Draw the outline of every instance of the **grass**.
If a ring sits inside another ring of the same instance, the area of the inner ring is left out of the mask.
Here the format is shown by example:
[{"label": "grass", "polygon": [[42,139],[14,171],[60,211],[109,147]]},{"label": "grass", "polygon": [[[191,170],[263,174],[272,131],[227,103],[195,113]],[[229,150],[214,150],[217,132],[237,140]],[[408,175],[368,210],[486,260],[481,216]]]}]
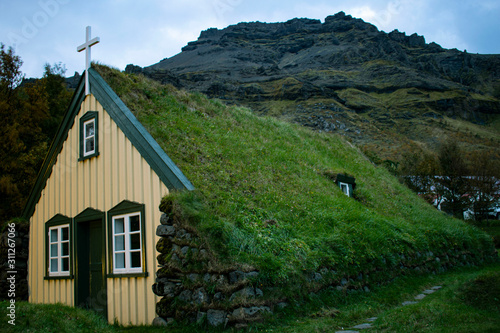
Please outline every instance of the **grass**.
[{"label": "grass", "polygon": [[[313,307],[304,309],[299,317],[293,315],[291,310],[288,317],[276,318],[274,323],[263,327],[262,331],[271,332],[329,332],[351,328],[356,325],[368,322],[367,318],[378,317],[369,332],[454,332],[458,333],[481,332],[497,332],[500,327],[500,266],[493,265],[480,269],[468,269],[423,277],[404,277],[389,285],[378,288],[369,293],[358,292],[345,297],[336,291],[321,296],[323,304],[318,299]],[[436,285],[442,286],[442,289],[426,297],[415,305],[402,306],[402,302],[414,300],[415,296]]]},{"label": "grass", "polygon": [[[342,292],[332,290],[311,296],[307,303],[292,304],[263,323],[252,324],[247,328],[247,332],[332,332],[336,330],[346,329],[365,322],[368,317],[377,317],[370,332],[450,332],[459,333],[482,332],[497,332],[500,327],[500,264],[481,267],[457,270],[443,274],[414,277],[401,277],[389,285],[375,288],[370,292],[352,292],[346,295]],[[176,333],[187,332],[206,332],[207,329],[193,325],[184,326],[174,325],[167,329],[148,326],[128,327],[109,325],[101,318],[92,312],[73,308],[58,304],[52,305],[32,304],[25,302],[16,302],[16,326],[9,325],[4,314],[0,323],[1,331],[6,333],[27,332],[168,332]],[[427,296],[415,305],[401,306],[402,302],[412,300],[424,290],[437,285],[443,286],[439,291]],[[0,305],[3,314],[8,303],[4,301]]]},{"label": "grass", "polygon": [[[148,80],[141,76],[128,75],[99,65],[99,71],[193,184],[197,190],[191,193],[175,193],[170,196],[185,212],[186,221],[205,238],[222,260],[244,263],[255,267],[261,271],[261,277],[270,283],[290,283],[293,276],[306,272],[316,271],[323,267],[334,269],[345,276],[382,267],[382,262],[390,262],[390,272],[397,266],[402,253],[409,258],[423,252],[467,251],[480,257],[493,251],[492,239],[479,230],[438,212],[402,185],[383,168],[376,168],[356,149],[339,136],[316,133],[302,127],[267,117],[259,117],[247,109],[226,106],[216,100],[209,100],[200,94],[191,94]],[[326,174],[347,173],[356,177],[356,200],[345,196]],[[268,225],[269,219],[276,222]]]}]

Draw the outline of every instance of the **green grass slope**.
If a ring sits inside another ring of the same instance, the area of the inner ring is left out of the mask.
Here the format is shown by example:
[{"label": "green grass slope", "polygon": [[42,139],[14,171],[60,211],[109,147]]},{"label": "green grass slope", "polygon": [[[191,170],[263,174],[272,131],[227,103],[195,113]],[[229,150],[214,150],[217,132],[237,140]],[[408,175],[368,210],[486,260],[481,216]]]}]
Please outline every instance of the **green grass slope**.
[{"label": "green grass slope", "polygon": [[[440,255],[442,263],[465,254],[471,263],[481,262],[494,252],[492,239],[483,232],[442,214],[426,203],[401,184],[383,168],[377,168],[368,161],[361,152],[339,136],[314,132],[302,127],[267,117],[260,117],[243,108],[228,107],[215,100],[209,100],[201,94],[191,94],[138,76],[127,74],[102,66],[96,66],[98,71],[134,113],[196,188],[195,192],[175,193],[170,197],[183,213],[187,222],[211,244],[211,249],[220,256],[221,261],[247,264],[261,270],[261,278],[271,282],[286,282],[297,273],[318,271],[322,268],[332,269],[346,276],[378,270],[390,276],[394,270]],[[345,173],[356,177],[355,199],[345,196],[330,178],[330,174]]]}]

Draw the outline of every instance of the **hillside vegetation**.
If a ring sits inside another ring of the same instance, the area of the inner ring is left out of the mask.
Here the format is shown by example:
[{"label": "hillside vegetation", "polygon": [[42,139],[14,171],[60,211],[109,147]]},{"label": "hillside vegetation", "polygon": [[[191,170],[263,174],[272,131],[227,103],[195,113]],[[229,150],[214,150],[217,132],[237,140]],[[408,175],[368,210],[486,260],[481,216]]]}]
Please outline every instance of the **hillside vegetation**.
[{"label": "hillside vegetation", "polygon": [[[198,93],[187,93],[139,76],[128,74],[103,66],[95,67],[148,130],[197,189],[192,192],[174,193],[169,198],[184,221],[205,238],[222,262],[239,262],[261,270],[261,279],[274,283],[286,283],[297,273],[317,271],[322,268],[335,269],[340,277],[379,269],[381,275],[394,276],[393,269],[439,255],[444,264],[451,263],[458,253],[468,258],[461,261],[476,265],[494,253],[493,240],[482,231],[437,211],[402,185],[383,168],[374,167],[360,151],[338,135],[317,133],[305,128],[269,117],[259,117],[247,109],[227,106],[216,100],[210,100]],[[346,197],[330,178],[340,172],[356,177],[355,199]]]}]

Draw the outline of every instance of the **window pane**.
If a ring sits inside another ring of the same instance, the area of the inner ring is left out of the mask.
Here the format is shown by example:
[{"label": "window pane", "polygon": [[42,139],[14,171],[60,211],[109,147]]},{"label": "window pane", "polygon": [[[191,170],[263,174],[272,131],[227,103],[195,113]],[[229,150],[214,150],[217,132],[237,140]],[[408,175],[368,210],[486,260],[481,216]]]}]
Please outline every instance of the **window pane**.
[{"label": "window pane", "polygon": [[62,258],[62,271],[69,271],[69,258]]},{"label": "window pane", "polygon": [[57,242],[58,240],[58,229],[51,229],[50,232],[50,242]]},{"label": "window pane", "polygon": [[64,256],[70,255],[69,254],[69,242],[65,242],[61,244],[62,249],[61,250],[61,255]]},{"label": "window pane", "polygon": [[57,257],[58,255],[58,245],[57,243],[55,244],[51,244],[50,247],[50,257]]},{"label": "window pane", "polygon": [[91,122],[85,123],[85,137],[87,138],[94,135],[94,121],[89,121]]},{"label": "window pane", "polygon": [[94,138],[90,138],[92,139],[86,139],[85,142],[85,151],[86,153],[95,151],[94,150]]},{"label": "window pane", "polygon": [[69,227],[64,227],[61,229],[62,235],[61,241],[62,240],[69,240]]},{"label": "window pane", "polygon": [[119,236],[115,236],[115,251],[121,251],[125,250],[125,236],[123,235]]},{"label": "window pane", "polygon": [[140,249],[140,235],[139,233],[135,233],[130,235],[130,249],[134,250],[135,249]]},{"label": "window pane", "polygon": [[124,233],[124,218],[117,218],[119,219],[115,219],[115,227],[114,234],[117,234]]},{"label": "window pane", "polygon": [[135,216],[130,216],[130,230],[131,232],[135,231],[139,231],[140,229],[140,222],[139,215],[133,215]]},{"label": "window pane", "polygon": [[50,262],[50,271],[53,272],[58,272],[58,259],[51,259]]},{"label": "window pane", "polygon": [[118,268],[125,268],[125,253],[116,253],[115,256],[115,267]]},{"label": "window pane", "polygon": [[131,267],[134,268],[141,267],[141,256],[140,252],[131,252]]}]

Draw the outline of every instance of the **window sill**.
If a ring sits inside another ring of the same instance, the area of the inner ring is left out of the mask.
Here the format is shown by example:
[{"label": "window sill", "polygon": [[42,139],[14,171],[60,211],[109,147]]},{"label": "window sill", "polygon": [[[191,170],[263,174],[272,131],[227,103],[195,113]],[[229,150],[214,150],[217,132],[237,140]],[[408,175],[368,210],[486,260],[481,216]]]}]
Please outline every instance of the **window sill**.
[{"label": "window sill", "polygon": [[44,280],[61,280],[74,279],[74,275],[68,275],[66,276],[46,276],[45,275]]},{"label": "window sill", "polygon": [[96,153],[86,156],[83,157],[83,156],[78,159],[79,162],[96,157],[100,155],[98,151],[97,153]]},{"label": "window sill", "polygon": [[148,273],[147,272],[143,272],[141,273],[115,273],[107,274],[107,278],[122,278],[139,277],[148,277]]}]

